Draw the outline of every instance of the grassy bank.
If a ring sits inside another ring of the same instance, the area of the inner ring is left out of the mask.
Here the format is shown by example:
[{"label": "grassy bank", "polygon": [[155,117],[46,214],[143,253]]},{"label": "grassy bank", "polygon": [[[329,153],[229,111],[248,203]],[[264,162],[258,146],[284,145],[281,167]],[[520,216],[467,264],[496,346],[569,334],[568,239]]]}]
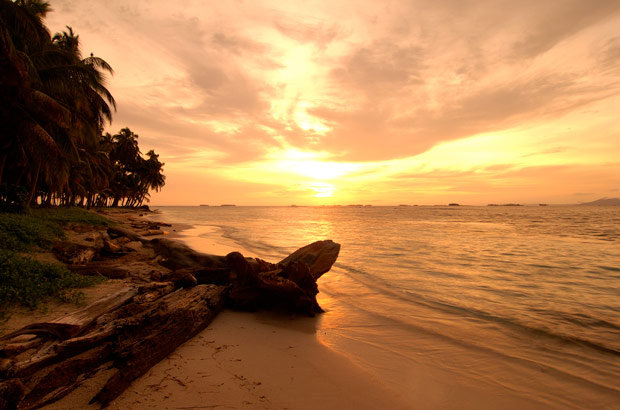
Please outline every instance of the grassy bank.
[{"label": "grassy bank", "polygon": [[71,272],[63,264],[38,261],[33,258],[34,254],[50,250],[54,242],[66,238],[65,228],[74,225],[106,226],[112,222],[99,215],[77,208],[51,208],[47,209],[35,209],[23,214],[0,213],[0,319],[6,318],[11,308],[21,306],[33,309],[44,305],[49,298],[78,302],[83,295],[78,288],[92,285],[97,282],[97,278],[78,275]]}]

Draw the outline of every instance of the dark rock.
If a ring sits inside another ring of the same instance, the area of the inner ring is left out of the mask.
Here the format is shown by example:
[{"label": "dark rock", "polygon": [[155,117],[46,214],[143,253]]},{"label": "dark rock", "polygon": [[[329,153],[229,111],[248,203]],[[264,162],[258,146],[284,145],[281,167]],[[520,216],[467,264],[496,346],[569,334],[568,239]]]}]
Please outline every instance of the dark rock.
[{"label": "dark rock", "polygon": [[89,262],[94,258],[97,253],[96,248],[64,241],[59,241],[53,244],[53,252],[61,261],[67,264],[84,264]]}]

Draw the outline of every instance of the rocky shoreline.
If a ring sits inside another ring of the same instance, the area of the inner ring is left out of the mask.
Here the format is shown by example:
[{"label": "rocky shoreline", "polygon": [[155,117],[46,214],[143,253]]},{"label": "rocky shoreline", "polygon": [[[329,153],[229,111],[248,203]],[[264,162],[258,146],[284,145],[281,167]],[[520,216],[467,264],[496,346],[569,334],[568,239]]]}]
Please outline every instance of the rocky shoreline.
[{"label": "rocky shoreline", "polygon": [[311,315],[322,311],[316,300],[318,278],[330,269],[337,258],[340,246],[329,240],[316,242],[300,249],[278,263],[270,263],[254,258],[245,258],[238,251],[222,256],[199,253],[181,243],[163,237],[160,223],[146,221],[130,215],[107,214],[123,224],[103,231],[77,233],[71,241],[57,243],[54,249],[56,255],[73,271],[122,279],[123,287],[82,309],[49,321],[30,324],[0,337],[0,409],[36,409],[60,399],[81,385],[85,380],[106,374],[107,382],[90,400],[104,407],[123,392],[131,382],[145,373],[154,365],[205,328],[223,307],[243,310],[276,309]]}]

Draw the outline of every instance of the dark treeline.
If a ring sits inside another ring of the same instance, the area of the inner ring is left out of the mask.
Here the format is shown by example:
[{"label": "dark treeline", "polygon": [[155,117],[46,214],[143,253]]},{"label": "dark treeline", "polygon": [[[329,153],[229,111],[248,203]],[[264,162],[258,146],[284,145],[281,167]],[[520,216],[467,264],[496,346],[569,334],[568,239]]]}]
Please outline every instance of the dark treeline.
[{"label": "dark treeline", "polygon": [[93,55],[83,58],[80,49],[79,38],[70,27],[52,36],[42,20],[51,9],[48,2],[41,0],[0,0],[0,204],[28,206],[33,204],[48,205],[115,206],[140,206],[149,196],[149,190],[164,187],[163,164],[152,149],[144,157],[138,146],[138,136],[126,127],[116,135],[103,134],[104,123],[112,121],[112,111],[116,109],[115,100],[105,85],[105,73],[114,74],[107,61]]}]

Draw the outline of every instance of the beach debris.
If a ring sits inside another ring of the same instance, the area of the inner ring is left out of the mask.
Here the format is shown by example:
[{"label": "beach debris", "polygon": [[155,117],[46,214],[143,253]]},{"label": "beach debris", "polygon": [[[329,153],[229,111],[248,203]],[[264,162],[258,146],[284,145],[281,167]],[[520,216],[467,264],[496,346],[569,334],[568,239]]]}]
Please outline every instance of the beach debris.
[{"label": "beach debris", "polygon": [[94,262],[86,265],[69,265],[67,268],[73,272],[88,276],[102,276],[111,279],[123,279],[129,277],[131,273],[130,270],[125,267],[119,266],[110,266],[103,262]]},{"label": "beach debris", "polygon": [[247,258],[238,252],[232,252],[224,257],[199,253],[183,244],[165,239],[156,239],[145,245],[154,247],[158,255],[164,256],[163,265],[175,270],[163,279],[177,282],[183,277],[187,284],[192,282],[191,275],[200,284],[231,285],[227,306],[235,309],[252,310],[279,308],[310,316],[323,311],[316,300],[318,292],[317,279],[331,268],[339,255],[340,245],[330,240],[318,241],[299,249],[276,265],[257,258]]},{"label": "beach debris", "polygon": [[335,262],[339,254],[340,249],[340,245],[330,240],[325,240],[312,243],[299,249],[278,263],[285,266],[295,263],[302,263],[308,266],[311,276],[316,280],[325,273],[329,271]]},{"label": "beach debris", "polygon": [[[223,256],[200,253],[179,242],[159,237],[150,239],[144,234],[120,227],[110,227],[106,233],[93,237],[94,247],[65,243],[58,244],[55,253],[75,272],[112,278],[129,278],[128,286],[82,309],[49,322],[32,324],[0,338],[0,409],[36,409],[60,399],[91,378],[102,377],[107,380],[90,401],[104,407],[126,389],[132,381],[144,374],[153,366],[206,327],[223,307],[246,310],[279,309],[306,315],[323,312],[316,299],[318,292],[317,279],[331,268],[339,255],[340,245],[330,240],[318,241],[299,249],[278,263],[272,263],[256,258],[249,258],[236,251]],[[131,272],[137,265],[150,269],[148,274]]]},{"label": "beach debris", "polygon": [[56,241],[54,244],[52,249],[57,258],[67,264],[82,264],[90,262],[97,254],[97,250],[93,247],[65,241]]},{"label": "beach debris", "polygon": [[125,289],[86,308],[53,322],[35,324],[3,337],[7,344],[14,344],[13,340],[30,332],[46,339],[30,352],[11,353],[3,351],[10,361],[0,376],[0,403],[3,409],[35,409],[60,399],[75,389],[86,379],[104,372],[108,379],[91,401],[104,406],[123,392],[131,382],[145,373],[154,365],[174,351],[177,347],[203,330],[223,307],[227,287],[212,285],[199,285],[173,292],[174,287],[159,283],[149,286]]}]

